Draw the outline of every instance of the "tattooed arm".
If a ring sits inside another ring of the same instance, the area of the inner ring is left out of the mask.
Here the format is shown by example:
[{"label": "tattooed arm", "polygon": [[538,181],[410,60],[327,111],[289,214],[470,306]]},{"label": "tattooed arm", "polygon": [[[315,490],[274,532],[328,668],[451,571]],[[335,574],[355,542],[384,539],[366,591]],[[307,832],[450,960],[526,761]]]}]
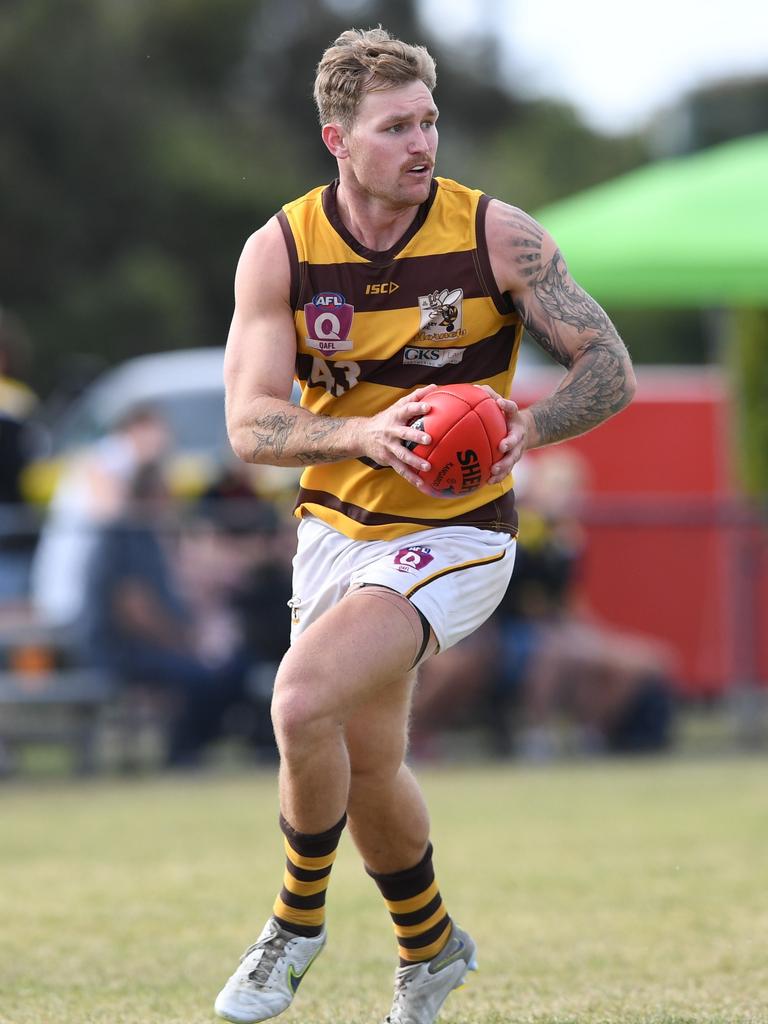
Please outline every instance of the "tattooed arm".
[{"label": "tattooed arm", "polygon": [[290,403],[296,355],[296,335],[290,300],[290,267],[285,243],[279,223],[274,218],[247,240],[239,263],[235,281],[235,310],[228,338],[224,366],[227,429],[233,449],[243,461],[284,466],[303,466],[364,456],[391,467],[416,486],[421,483],[415,471],[422,461],[400,442],[422,440],[426,436],[406,425],[427,410],[421,399],[430,389],[421,389],[373,417],[344,418],[314,414]]},{"label": "tattooed arm", "polygon": [[588,431],[624,408],[632,399],[635,387],[634,375],[627,350],[606,313],[570,276],[565,262],[551,237],[528,215],[512,207],[493,201],[488,212],[487,235],[492,265],[499,289],[510,294],[528,332],[538,344],[568,371],[555,393],[517,413],[524,436],[520,450],[558,442]]}]

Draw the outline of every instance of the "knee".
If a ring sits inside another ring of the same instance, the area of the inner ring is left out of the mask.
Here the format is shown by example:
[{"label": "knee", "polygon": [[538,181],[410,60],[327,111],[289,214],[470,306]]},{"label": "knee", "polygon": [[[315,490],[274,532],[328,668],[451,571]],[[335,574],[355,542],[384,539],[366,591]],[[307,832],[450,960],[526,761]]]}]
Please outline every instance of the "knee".
[{"label": "knee", "polygon": [[289,672],[278,672],[271,707],[272,722],[277,741],[283,752],[293,747],[304,746],[328,726],[327,718],[315,695],[316,689],[299,674]]},{"label": "knee", "polygon": [[271,717],[276,738],[282,747],[294,741],[301,742],[311,727],[315,716],[311,705],[300,692],[276,689],[273,698],[271,708]]}]

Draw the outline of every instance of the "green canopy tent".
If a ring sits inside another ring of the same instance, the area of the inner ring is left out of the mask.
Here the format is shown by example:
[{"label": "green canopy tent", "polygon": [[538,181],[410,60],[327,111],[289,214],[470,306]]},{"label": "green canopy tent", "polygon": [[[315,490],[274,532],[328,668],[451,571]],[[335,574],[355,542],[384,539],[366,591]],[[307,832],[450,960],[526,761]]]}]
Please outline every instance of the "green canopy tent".
[{"label": "green canopy tent", "polygon": [[744,138],[684,157],[659,162],[539,210],[536,215],[562,248],[573,276],[602,303],[628,307],[768,307],[768,133]]},{"label": "green canopy tent", "polygon": [[746,137],[681,158],[658,162],[540,210],[536,215],[562,248],[575,279],[608,308],[677,307],[730,308],[727,352],[738,400],[737,455],[746,489],[755,496],[768,496],[768,236],[768,133]]}]

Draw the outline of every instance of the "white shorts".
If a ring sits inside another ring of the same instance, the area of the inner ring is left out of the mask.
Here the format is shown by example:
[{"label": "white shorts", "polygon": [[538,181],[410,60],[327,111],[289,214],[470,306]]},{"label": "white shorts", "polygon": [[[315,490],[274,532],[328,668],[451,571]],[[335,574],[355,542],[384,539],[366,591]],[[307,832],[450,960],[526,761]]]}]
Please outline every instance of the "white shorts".
[{"label": "white shorts", "polygon": [[366,584],[381,585],[402,594],[422,613],[434,631],[440,650],[445,650],[478,628],[491,614],[501,601],[512,574],[516,544],[512,535],[469,526],[449,526],[426,530],[393,540],[381,541],[362,541],[349,539],[314,516],[302,518],[298,528],[298,547],[294,559],[291,642],[321,615],[340,601],[350,589]]}]

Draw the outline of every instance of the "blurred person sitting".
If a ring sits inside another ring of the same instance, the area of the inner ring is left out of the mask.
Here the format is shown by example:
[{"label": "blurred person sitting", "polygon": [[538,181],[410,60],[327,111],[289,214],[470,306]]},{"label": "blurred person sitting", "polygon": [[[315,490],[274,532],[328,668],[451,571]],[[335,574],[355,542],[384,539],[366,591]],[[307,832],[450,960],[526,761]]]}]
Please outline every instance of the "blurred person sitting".
[{"label": "blurred person sitting", "polygon": [[292,596],[291,568],[296,539],[296,525],[289,508],[282,507],[280,492],[274,492],[274,480],[268,482],[266,494],[262,489],[263,467],[241,463],[227,464],[198,501],[194,530],[186,530],[182,543],[191,553],[181,559],[186,588],[204,626],[200,641],[215,645],[237,640],[245,650],[250,664],[247,683],[249,705],[238,710],[237,733],[246,738],[258,755],[277,753],[269,710],[276,669],[290,643],[290,622],[285,610]]},{"label": "blurred person sitting", "polygon": [[218,735],[225,710],[242,699],[247,664],[241,649],[228,643],[223,647],[206,642],[206,632],[183,593],[171,541],[174,525],[168,491],[159,465],[149,463],[138,471],[130,487],[130,501],[123,515],[99,531],[91,552],[86,580],[86,600],[79,627],[86,661],[115,675],[122,684],[138,684],[170,694],[173,703],[166,763],[172,767],[195,766],[205,746]]},{"label": "blurred person sitting", "polygon": [[22,472],[33,453],[32,430],[29,422],[37,404],[37,397],[24,381],[26,357],[29,343],[24,328],[18,319],[0,306],[0,602],[20,601],[27,594],[29,570],[35,535],[29,513],[25,506],[21,485]]},{"label": "blurred person sitting", "polygon": [[65,468],[53,497],[32,564],[32,602],[35,611],[45,623],[58,627],[73,626],[83,610],[86,569],[100,528],[118,519],[125,511],[132,482],[141,469],[164,454],[170,445],[171,436],[166,420],[154,407],[143,405],[129,410],[116,424],[111,432],[75,455]]},{"label": "blurred person sitting", "polygon": [[577,453],[566,448],[544,453],[530,462],[521,492],[521,536],[514,577],[495,615],[497,658],[493,694],[494,718],[502,744],[511,741],[522,756],[545,758],[559,752],[558,721],[563,721],[572,729],[579,749],[619,753],[648,752],[666,748],[670,743],[673,706],[671,681],[676,670],[674,655],[664,642],[601,622],[584,603],[575,599],[575,588],[585,543],[578,517],[586,480],[586,465]]},{"label": "blurred person sitting", "polygon": [[530,759],[546,759],[562,752],[561,724],[581,751],[636,752],[662,750],[670,743],[673,706],[671,682],[676,669],[674,655],[663,642],[600,622],[588,609],[573,598],[585,539],[578,518],[586,470],[578,454],[565,448],[547,452],[519,466],[516,482],[519,502],[520,532],[513,577],[501,603],[485,628],[424,666],[414,702],[414,741],[417,752],[429,753],[431,738],[438,730],[472,722],[490,727],[499,754],[517,753]]}]

